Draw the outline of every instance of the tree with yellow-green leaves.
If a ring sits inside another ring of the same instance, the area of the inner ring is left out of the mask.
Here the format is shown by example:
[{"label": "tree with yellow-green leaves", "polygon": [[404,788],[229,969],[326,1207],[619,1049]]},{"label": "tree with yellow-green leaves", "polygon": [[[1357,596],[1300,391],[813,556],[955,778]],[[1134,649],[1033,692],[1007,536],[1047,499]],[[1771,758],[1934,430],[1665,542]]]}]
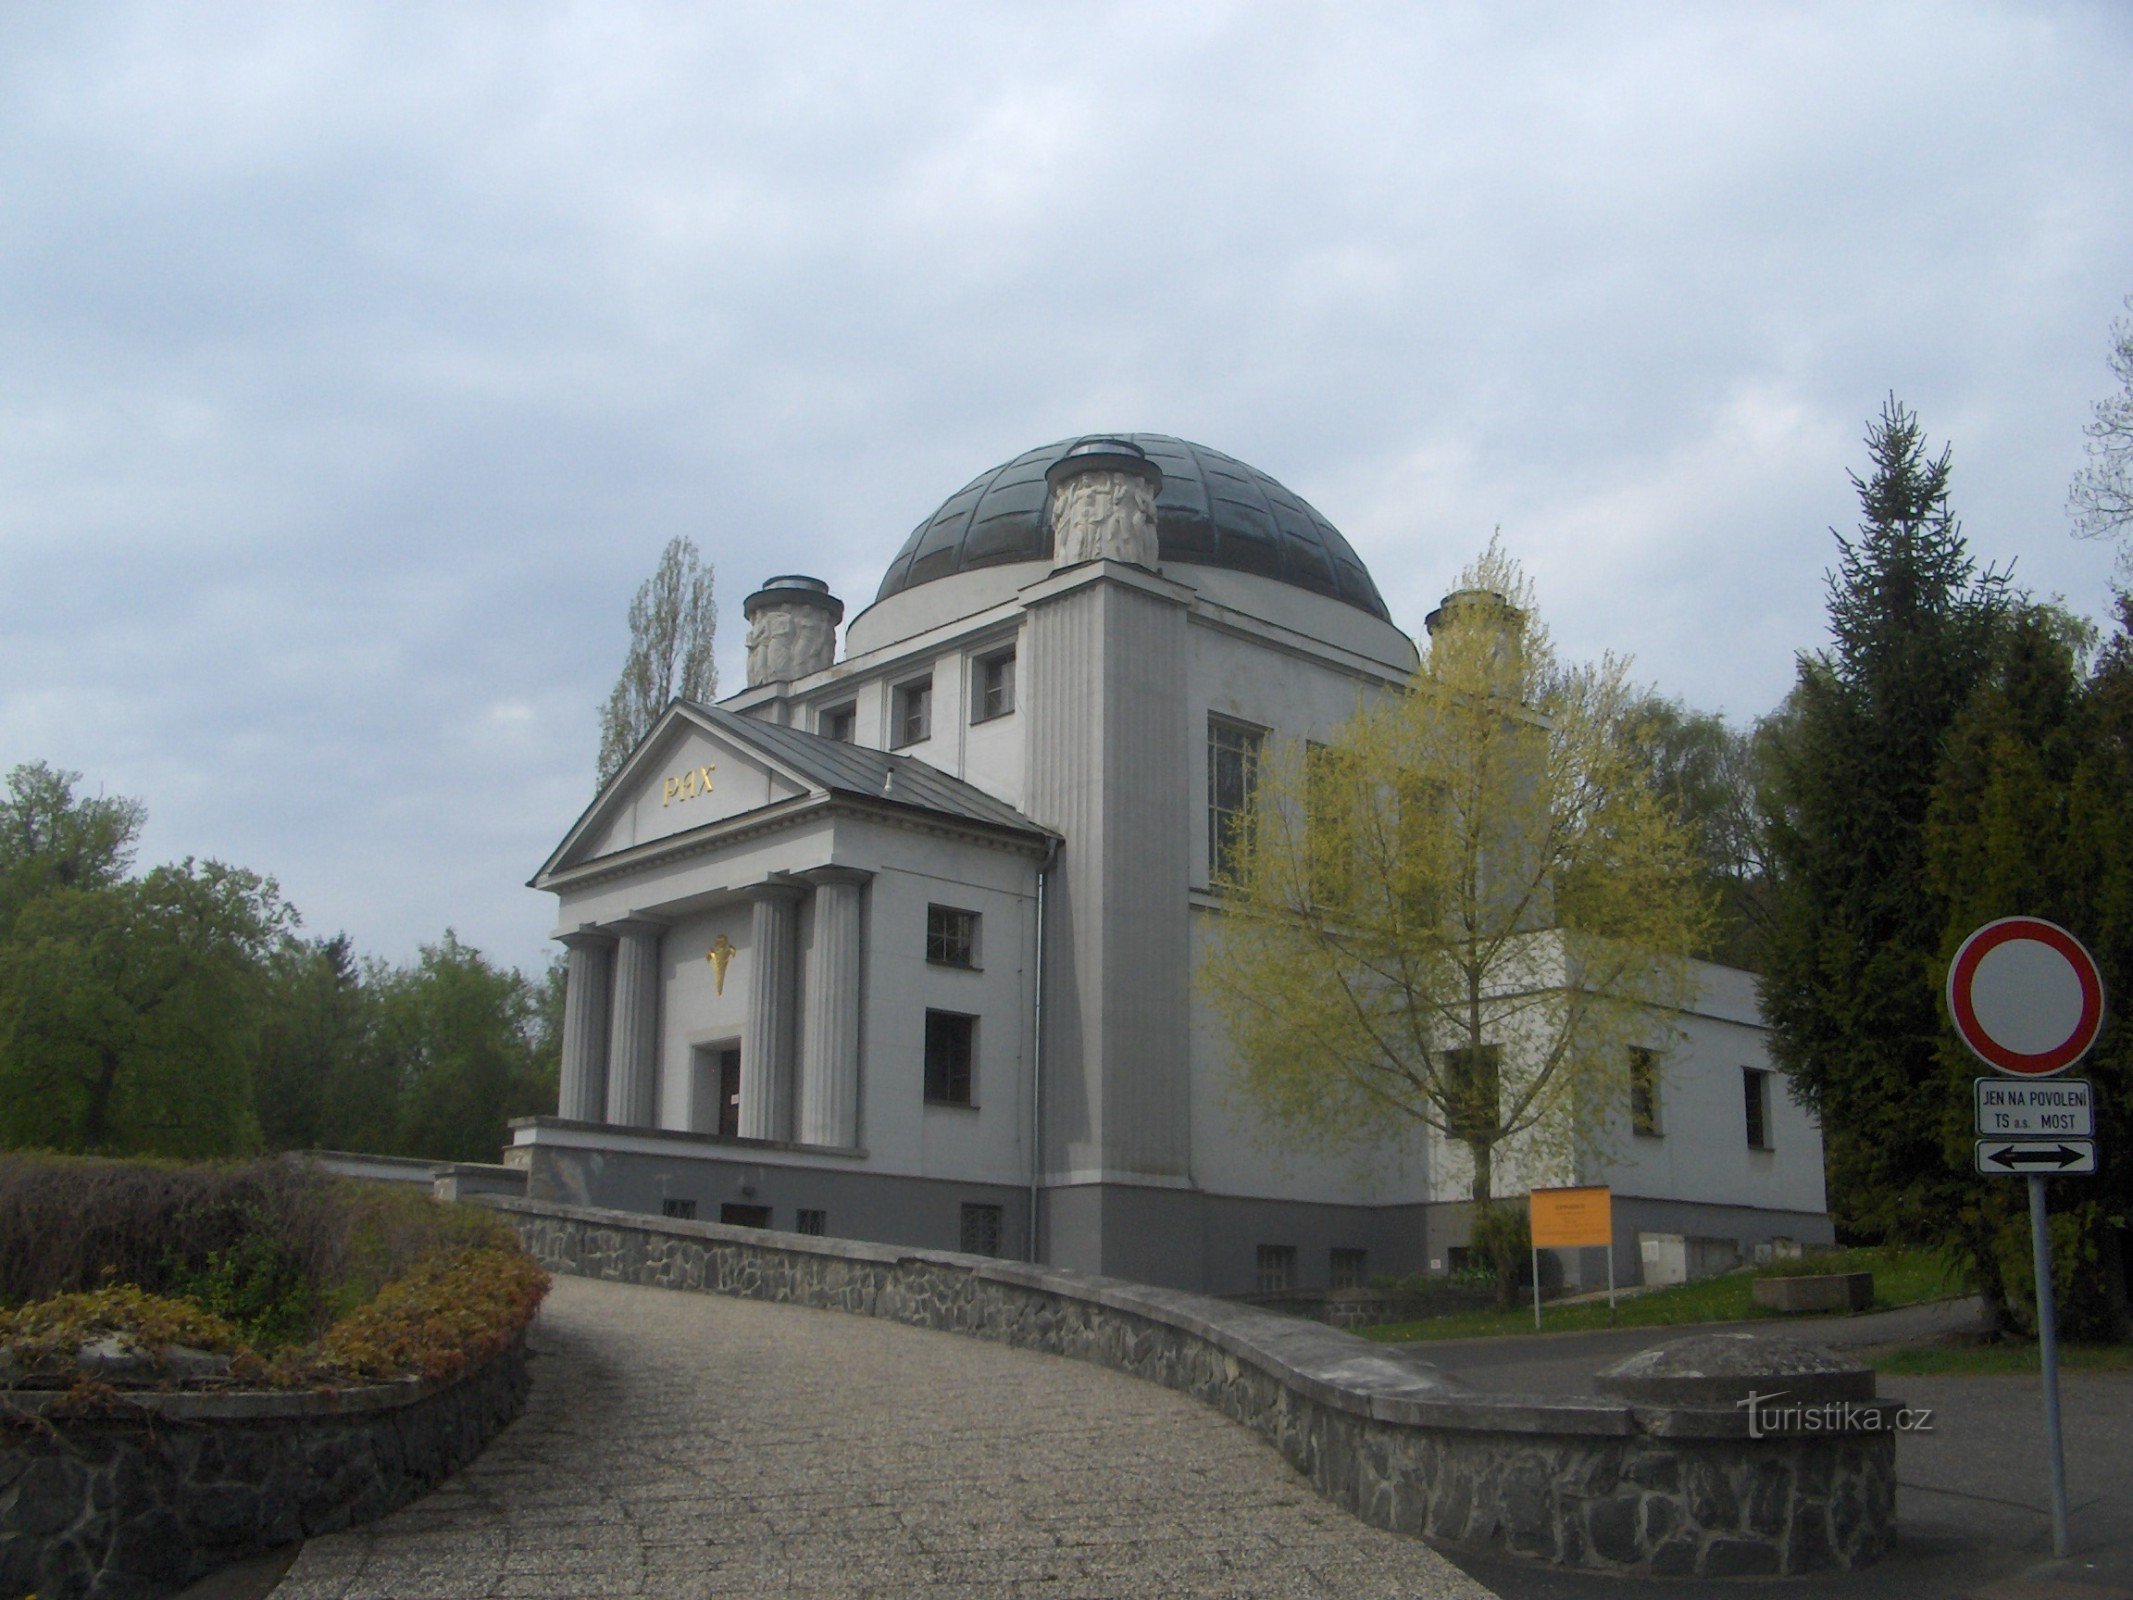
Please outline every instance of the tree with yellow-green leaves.
[{"label": "tree with yellow-green leaves", "polygon": [[1688,961],[1710,914],[1694,839],[1656,792],[1638,741],[1648,699],[1614,656],[1593,665],[1559,664],[1519,566],[1494,541],[1431,620],[1427,658],[1406,690],[1364,707],[1325,744],[1271,749],[1230,855],[1235,865],[1200,980],[1229,1031],[1241,1096],[1285,1142],[1335,1150],[1418,1124],[1471,1153],[1473,1199],[1493,1196],[1503,1151],[1530,1184],[1596,1143],[1627,1112],[1634,1051],[1665,1049],[1692,985]]}]

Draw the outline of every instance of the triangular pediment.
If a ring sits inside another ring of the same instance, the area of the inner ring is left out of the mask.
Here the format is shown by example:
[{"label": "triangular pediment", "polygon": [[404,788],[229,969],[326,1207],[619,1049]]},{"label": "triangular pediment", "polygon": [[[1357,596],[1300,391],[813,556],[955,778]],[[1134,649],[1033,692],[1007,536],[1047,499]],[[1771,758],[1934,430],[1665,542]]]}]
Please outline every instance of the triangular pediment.
[{"label": "triangular pediment", "polygon": [[540,877],[806,797],[813,789],[807,781],[741,741],[709,725],[687,705],[677,704],[669,710],[578,822],[542,870]]}]

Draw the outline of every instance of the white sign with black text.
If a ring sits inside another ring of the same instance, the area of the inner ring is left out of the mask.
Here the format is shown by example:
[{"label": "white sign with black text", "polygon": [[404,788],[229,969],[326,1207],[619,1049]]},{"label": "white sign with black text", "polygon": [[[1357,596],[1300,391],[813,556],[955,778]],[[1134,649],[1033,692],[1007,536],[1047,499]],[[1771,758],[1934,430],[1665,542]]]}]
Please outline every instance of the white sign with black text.
[{"label": "white sign with black text", "polygon": [[2056,1138],[2089,1138],[2094,1132],[2094,1105],[2091,1083],[2086,1080],[2058,1080],[2028,1081],[1998,1077],[1975,1078],[1975,1132],[1982,1137],[2015,1138],[2044,1136]]}]

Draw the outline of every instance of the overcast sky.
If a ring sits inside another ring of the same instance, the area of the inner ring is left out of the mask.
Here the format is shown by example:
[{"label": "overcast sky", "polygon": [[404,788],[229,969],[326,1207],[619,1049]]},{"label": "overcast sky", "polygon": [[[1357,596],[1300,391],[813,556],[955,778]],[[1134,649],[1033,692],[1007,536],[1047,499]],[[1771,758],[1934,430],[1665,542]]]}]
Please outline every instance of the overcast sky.
[{"label": "overcast sky", "polygon": [[272,4],[6,0],[0,7],[0,768],[45,758],[150,808],[143,861],[210,855],[275,874],[312,931],[398,961],[449,927],[508,963],[543,962],[553,902],[522,885],[590,796],[598,707],[621,664],[628,600],[673,535],[694,537],[719,573],[723,684],[741,686],[741,597],[772,572],[817,572],[857,611],[909,530],[970,477],[1029,446],[1093,430],[1179,433],[1254,463],[1311,501],[1348,535],[1409,632],[1499,523],[1567,652],[1626,651],[1663,691],[1746,720],[1771,708],[1822,631],[1831,526],[1852,527],[1863,426],[1892,389],[1955,454],[1955,500],[1977,554],[2101,617],[2112,552],[2070,539],[2063,504],[2133,270],[2133,9],[2123,4],[1305,5]]}]

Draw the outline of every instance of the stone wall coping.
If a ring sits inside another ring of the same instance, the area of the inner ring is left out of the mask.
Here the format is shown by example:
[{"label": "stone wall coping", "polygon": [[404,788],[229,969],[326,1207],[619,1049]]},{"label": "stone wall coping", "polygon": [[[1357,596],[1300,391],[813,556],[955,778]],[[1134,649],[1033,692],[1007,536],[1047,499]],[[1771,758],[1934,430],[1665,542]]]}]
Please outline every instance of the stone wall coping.
[{"label": "stone wall coping", "polygon": [[[1813,1423],[1790,1421],[1782,1410],[1764,1409],[1758,1412],[1756,1431],[1751,1435],[1747,1410],[1743,1407],[1711,1408],[1689,1406],[1669,1407],[1631,1407],[1639,1431],[1655,1437],[1683,1439],[1807,1438],[1894,1431],[1897,1416],[1906,1409],[1901,1401],[1888,1399],[1838,1401],[1851,1427],[1843,1428],[1827,1426],[1828,1413],[1818,1409],[1822,1402],[1807,1402],[1822,1420]],[[1775,1406],[1779,1397],[1774,1393],[1769,1396]]]},{"label": "stone wall coping", "polygon": [[[1084,1301],[1181,1330],[1262,1371],[1295,1393],[1328,1408],[1398,1426],[1447,1431],[1567,1436],[1747,1437],[1746,1412],[1641,1405],[1598,1397],[1501,1395],[1474,1391],[1419,1357],[1395,1354],[1345,1331],[1294,1316],[1196,1294],[1019,1261],[661,1217],[610,1209],[483,1195],[471,1202],[510,1213],[803,1254],[883,1268],[915,1266],[960,1270],[982,1280]],[[1820,1427],[1820,1434],[1860,1431]],[[1852,1415],[1876,1408],[1866,1401]],[[1888,1427],[1886,1418],[1866,1427]]]},{"label": "stone wall coping", "polygon": [[389,1412],[413,1405],[451,1386],[454,1380],[408,1379],[340,1388],[285,1391],[231,1390],[119,1390],[106,1406],[92,1411],[69,1410],[66,1390],[0,1390],[0,1421],[44,1417],[56,1412],[69,1425],[140,1421],[149,1416],[173,1421],[242,1422]]}]

